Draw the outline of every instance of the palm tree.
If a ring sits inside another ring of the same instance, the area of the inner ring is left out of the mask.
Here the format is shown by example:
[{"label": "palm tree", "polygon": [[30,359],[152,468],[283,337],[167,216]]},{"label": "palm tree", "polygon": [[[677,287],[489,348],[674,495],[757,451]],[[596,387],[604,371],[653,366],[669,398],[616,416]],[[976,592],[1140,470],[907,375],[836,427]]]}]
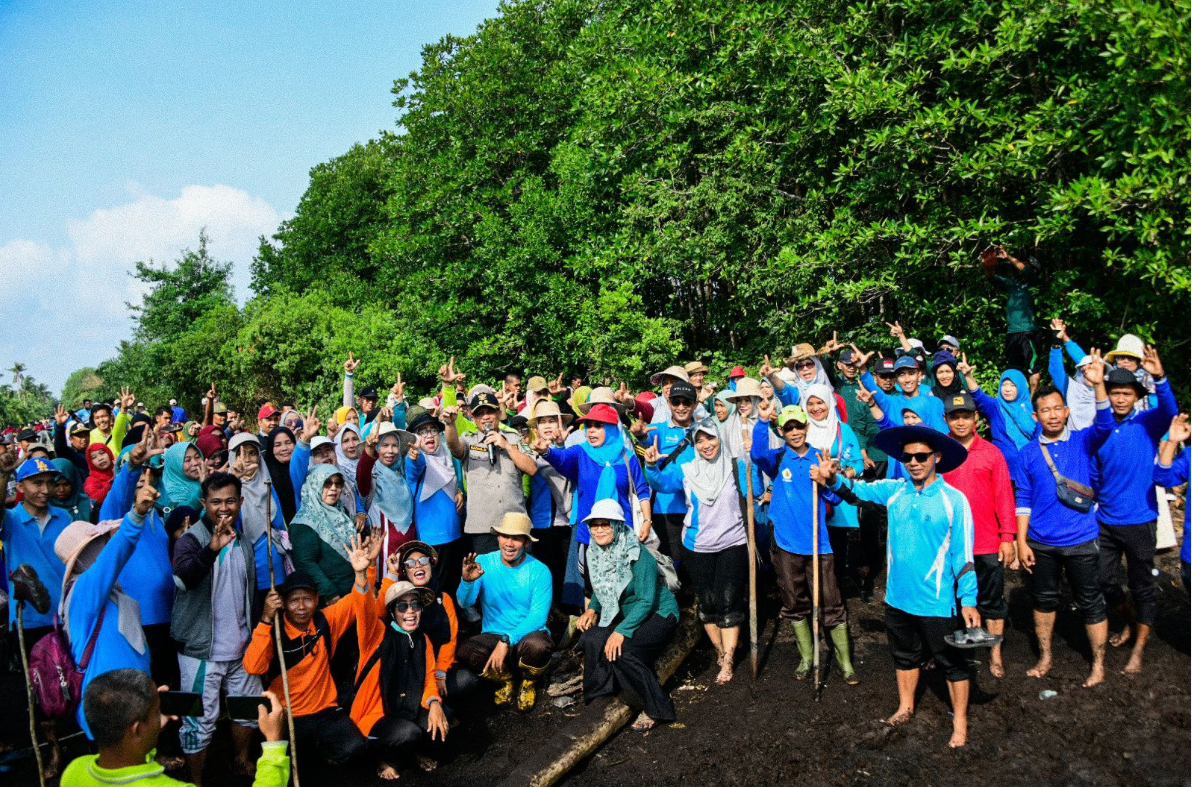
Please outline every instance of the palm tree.
[{"label": "palm tree", "polygon": [[22,362],[14,362],[13,366],[7,371],[11,371],[13,375],[13,384],[18,387],[23,377],[23,373],[27,367]]}]

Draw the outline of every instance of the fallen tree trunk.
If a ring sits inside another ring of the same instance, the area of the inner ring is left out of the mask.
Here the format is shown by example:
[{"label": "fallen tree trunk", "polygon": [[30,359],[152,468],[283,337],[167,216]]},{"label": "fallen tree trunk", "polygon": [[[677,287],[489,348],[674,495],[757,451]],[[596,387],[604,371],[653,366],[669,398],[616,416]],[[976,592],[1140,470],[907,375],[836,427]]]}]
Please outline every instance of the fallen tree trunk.
[{"label": "fallen tree trunk", "polygon": [[[632,719],[636,713],[618,698],[610,697],[596,700],[578,715],[561,726],[557,734],[549,741],[538,747],[509,774],[498,783],[498,787],[549,787],[555,784],[572,768],[591,754],[617,731]],[[690,653],[697,640],[700,627],[693,614],[684,612],[674,637],[657,662],[658,676],[663,683],[671,677]]]}]

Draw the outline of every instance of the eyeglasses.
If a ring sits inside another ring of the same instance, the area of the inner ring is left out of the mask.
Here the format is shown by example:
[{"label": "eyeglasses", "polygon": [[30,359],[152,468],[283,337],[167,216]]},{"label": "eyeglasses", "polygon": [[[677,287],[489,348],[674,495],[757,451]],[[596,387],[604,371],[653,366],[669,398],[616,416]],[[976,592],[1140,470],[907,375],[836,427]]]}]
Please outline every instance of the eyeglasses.
[{"label": "eyeglasses", "polygon": [[796,369],[810,368],[815,367],[815,362],[812,360],[805,360],[794,363]]},{"label": "eyeglasses", "polygon": [[417,600],[411,600],[409,601],[399,601],[395,603],[396,612],[403,613],[410,611],[422,611],[423,607],[422,603]]},{"label": "eyeglasses", "polygon": [[612,522],[607,520],[594,520],[588,523],[590,530],[602,528],[612,528]]},{"label": "eyeglasses", "polygon": [[677,397],[669,399],[671,406],[682,407],[690,407],[694,406],[693,400],[681,397]]},{"label": "eyeglasses", "polygon": [[413,569],[422,566],[428,566],[431,562],[431,558],[428,556],[422,556],[417,558],[410,558],[404,561],[404,566],[408,569]]},{"label": "eyeglasses", "polygon": [[934,456],[935,452],[903,452],[899,460],[906,465],[913,461],[919,464],[924,464],[929,458]]}]

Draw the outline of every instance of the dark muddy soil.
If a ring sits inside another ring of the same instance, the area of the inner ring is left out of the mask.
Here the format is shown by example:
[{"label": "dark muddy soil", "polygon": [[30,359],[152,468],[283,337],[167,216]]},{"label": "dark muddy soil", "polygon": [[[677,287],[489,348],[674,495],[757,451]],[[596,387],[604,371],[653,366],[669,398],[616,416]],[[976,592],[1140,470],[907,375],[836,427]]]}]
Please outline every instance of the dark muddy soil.
[{"label": "dark muddy soil", "polygon": [[[1042,681],[1024,676],[1035,657],[1029,597],[1020,575],[1008,572],[1010,613],[1005,642],[1006,678],[991,678],[983,651],[970,709],[969,745],[958,752],[947,749],[951,720],[942,676],[929,672],[920,684],[916,715],[908,725],[892,730],[879,722],[897,707],[894,675],[885,640],[880,599],[866,603],[855,597],[848,600],[860,686],[848,687],[832,672],[818,704],[810,684],[794,681],[795,647],[788,630],[775,631],[776,598],[764,598],[765,626],[761,672],[756,683],[749,678],[747,651],[741,654],[737,675],[727,687],[713,684],[716,671],[710,649],[703,640],[668,685],[677,706],[678,722],[643,735],[624,729],[564,780],[566,785],[787,785],[971,785],[995,783],[1017,785],[1188,785],[1190,712],[1189,601],[1179,581],[1179,561],[1174,549],[1161,556],[1159,615],[1142,676],[1125,677],[1118,672],[1127,659],[1126,649],[1110,649],[1108,681],[1092,690],[1080,687],[1088,668],[1088,650],[1082,624],[1067,605],[1061,609],[1056,631],[1055,665]],[[522,756],[550,738],[557,726],[582,711],[579,703],[565,710],[552,706],[545,694],[533,714],[497,713],[483,700],[468,712],[438,753],[441,765],[429,776],[410,766],[402,770],[402,785],[486,785],[496,783]],[[21,683],[15,674],[6,674],[0,689],[0,730],[0,741],[27,747]],[[307,784],[349,786],[386,784],[366,770],[302,768]],[[239,786],[250,782],[227,775],[227,732],[221,728],[206,784]],[[0,783],[17,787],[37,784],[28,756],[0,775]],[[67,750],[71,757],[82,752],[85,743],[76,737]],[[1058,693],[1050,699],[1039,699],[1044,689]]]}]

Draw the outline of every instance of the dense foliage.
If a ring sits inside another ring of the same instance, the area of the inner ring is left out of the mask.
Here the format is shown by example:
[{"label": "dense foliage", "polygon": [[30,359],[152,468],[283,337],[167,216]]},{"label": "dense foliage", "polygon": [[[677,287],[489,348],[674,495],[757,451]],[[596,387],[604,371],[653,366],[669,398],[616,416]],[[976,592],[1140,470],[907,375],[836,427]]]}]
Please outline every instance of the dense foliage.
[{"label": "dense foliage", "polygon": [[17,361],[9,371],[12,375],[10,382],[0,383],[0,425],[22,425],[51,416],[53,408],[53,402],[51,392],[47,386],[24,374],[25,366]]},{"label": "dense foliage", "polygon": [[981,0],[883,0],[768,2],[737,0],[550,0],[508,3],[472,37],[448,37],[424,48],[422,69],[396,84],[400,132],[359,146],[316,169],[295,214],[261,250],[252,273],[258,297],[239,312],[214,281],[183,322],[151,318],[154,304],[145,301],[138,338],[100,369],[102,377],[195,397],[212,381],[247,396],[332,397],[346,351],[363,356],[362,381],[388,385],[395,370],[424,385],[450,353],[475,380],[513,369],[542,373],[574,371],[644,383],[646,373],[680,359],[703,358],[720,374],[731,361],[755,362],[798,341],[824,342],[834,329],[866,346],[892,346],[882,321],[897,319],[931,346],[943,332],[961,336],[984,377],[997,376],[1005,327],[1003,296],[984,279],[975,254],[992,241],[1040,260],[1037,317],[1063,316],[1082,344],[1104,346],[1126,330],[1158,342],[1184,396],[1189,373],[1189,0],[1057,0],[1028,4]]}]

